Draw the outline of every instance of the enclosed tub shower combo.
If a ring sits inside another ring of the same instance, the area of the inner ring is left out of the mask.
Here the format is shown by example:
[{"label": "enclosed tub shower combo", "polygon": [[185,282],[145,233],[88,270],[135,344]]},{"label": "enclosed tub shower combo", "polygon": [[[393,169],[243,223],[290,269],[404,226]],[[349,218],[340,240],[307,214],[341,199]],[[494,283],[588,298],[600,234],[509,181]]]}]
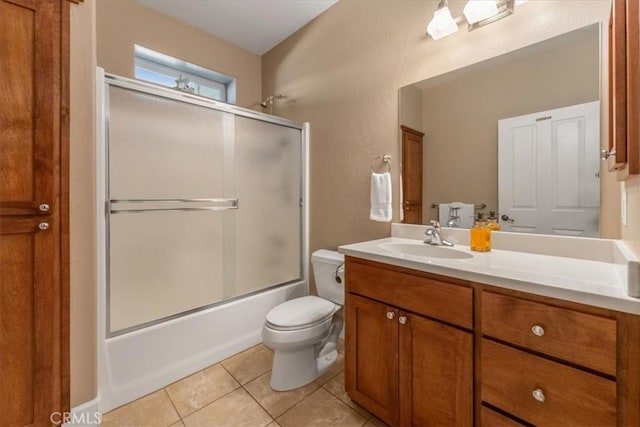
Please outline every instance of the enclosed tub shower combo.
[{"label": "enclosed tub shower combo", "polygon": [[306,165],[308,125],[298,123],[165,88],[98,72],[98,131],[97,170],[99,247],[98,342],[100,410],[105,411],[132,400],[259,342],[266,313],[278,303],[307,293]]}]

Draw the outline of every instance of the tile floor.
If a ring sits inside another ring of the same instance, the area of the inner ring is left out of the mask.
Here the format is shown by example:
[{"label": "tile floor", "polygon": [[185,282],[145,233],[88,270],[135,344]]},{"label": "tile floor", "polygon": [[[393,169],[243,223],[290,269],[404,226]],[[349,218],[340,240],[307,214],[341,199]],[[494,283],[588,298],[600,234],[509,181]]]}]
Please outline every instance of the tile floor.
[{"label": "tile floor", "polygon": [[326,374],[306,386],[287,392],[277,392],[270,389],[269,385],[273,356],[273,352],[262,343],[227,359],[104,415],[102,426],[186,427],[243,426],[251,427],[266,426],[272,427],[333,426],[385,426],[385,424],[349,399],[344,389],[344,365],[343,348],[341,344],[339,358]]}]

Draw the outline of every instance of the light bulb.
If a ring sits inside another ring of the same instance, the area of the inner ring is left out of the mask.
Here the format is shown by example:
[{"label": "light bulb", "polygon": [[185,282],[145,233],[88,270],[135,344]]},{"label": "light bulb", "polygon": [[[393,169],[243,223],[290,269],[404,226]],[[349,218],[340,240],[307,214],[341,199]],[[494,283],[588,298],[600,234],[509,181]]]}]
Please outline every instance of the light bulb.
[{"label": "light bulb", "polygon": [[453,18],[449,9],[447,6],[443,6],[435,11],[433,18],[427,26],[427,32],[435,41],[458,31],[458,26]]},{"label": "light bulb", "polygon": [[464,15],[469,24],[473,24],[496,15],[498,11],[496,0],[470,0],[465,6],[463,12]]}]

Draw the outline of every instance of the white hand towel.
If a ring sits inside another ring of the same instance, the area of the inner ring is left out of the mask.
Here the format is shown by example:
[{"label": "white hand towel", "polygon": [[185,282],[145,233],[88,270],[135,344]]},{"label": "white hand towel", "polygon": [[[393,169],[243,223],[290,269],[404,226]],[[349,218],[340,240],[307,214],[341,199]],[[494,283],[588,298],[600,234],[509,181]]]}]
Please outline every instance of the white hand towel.
[{"label": "white hand towel", "polygon": [[400,222],[404,222],[404,208],[403,204],[404,202],[403,197],[404,199],[403,190],[403,185],[402,176],[400,173],[399,178],[399,216]]},{"label": "white hand towel", "polygon": [[392,198],[391,175],[389,172],[381,173],[381,174],[373,172],[371,178],[371,193],[370,198],[371,202],[370,219],[375,221],[386,222],[390,222],[392,218]]}]

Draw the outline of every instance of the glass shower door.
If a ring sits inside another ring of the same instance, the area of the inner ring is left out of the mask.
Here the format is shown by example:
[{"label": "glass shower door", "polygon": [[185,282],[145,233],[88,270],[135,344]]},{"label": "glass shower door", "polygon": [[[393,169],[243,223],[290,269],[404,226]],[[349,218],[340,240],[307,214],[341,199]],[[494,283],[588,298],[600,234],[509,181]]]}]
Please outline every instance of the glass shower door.
[{"label": "glass shower door", "polygon": [[235,120],[235,184],[241,207],[235,214],[235,273],[233,294],[239,295],[302,279],[302,210],[301,206],[302,188],[302,155],[301,130],[263,121],[237,116]]},{"label": "glass shower door", "polygon": [[225,158],[233,158],[233,114],[111,85],[108,89],[108,135],[109,261],[109,331],[112,335],[220,301],[225,297],[224,290],[230,273],[225,271],[227,246],[234,240],[234,227],[225,227],[237,207],[237,197],[233,192],[233,162],[225,162]]}]

